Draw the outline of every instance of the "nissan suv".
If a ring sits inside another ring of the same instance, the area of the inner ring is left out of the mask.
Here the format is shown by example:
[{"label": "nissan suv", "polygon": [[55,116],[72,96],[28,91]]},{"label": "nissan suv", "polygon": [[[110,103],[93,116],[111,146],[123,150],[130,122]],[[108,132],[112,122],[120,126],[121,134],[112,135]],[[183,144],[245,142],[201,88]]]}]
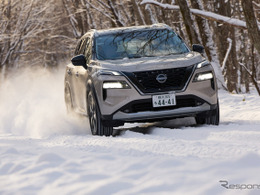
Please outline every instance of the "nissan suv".
[{"label": "nissan suv", "polygon": [[113,134],[113,127],[117,127],[130,122],[147,122],[165,120],[183,117],[195,117],[197,124],[206,124],[219,125],[219,108],[216,79],[212,65],[202,55],[204,48],[200,45],[193,45],[191,50],[185,43],[180,36],[173,31],[170,27],[164,24],[157,24],[155,25],[147,26],[116,28],[101,30],[91,30],[84,35],[77,44],[73,58],[66,68],[65,79],[65,101],[68,112],[76,112],[84,115],[88,117],[91,131],[93,135],[102,135],[109,136]]}]

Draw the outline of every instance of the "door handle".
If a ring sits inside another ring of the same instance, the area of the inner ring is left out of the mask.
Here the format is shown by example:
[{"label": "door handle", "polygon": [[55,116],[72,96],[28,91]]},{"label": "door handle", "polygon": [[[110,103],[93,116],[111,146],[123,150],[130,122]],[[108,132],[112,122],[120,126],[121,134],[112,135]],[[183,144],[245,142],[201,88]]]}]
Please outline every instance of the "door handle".
[{"label": "door handle", "polygon": [[76,71],[76,77],[80,76],[79,75],[78,71],[77,73]]}]

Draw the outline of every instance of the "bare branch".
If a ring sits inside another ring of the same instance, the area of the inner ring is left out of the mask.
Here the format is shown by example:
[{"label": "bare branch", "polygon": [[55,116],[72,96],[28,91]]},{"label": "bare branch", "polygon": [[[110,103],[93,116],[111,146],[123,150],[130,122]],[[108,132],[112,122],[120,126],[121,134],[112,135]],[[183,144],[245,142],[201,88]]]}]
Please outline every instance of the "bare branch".
[{"label": "bare branch", "polygon": [[228,38],[227,41],[229,42],[229,46],[226,53],[225,57],[223,61],[221,69],[222,71],[223,72],[226,66],[226,63],[232,47],[232,39]]},{"label": "bare branch", "polygon": [[117,23],[115,21],[110,14],[108,14],[101,10],[96,7],[87,1],[86,2],[87,4],[94,9],[99,12],[106,17],[109,18],[112,22]]},{"label": "bare branch", "polygon": [[[195,9],[190,9],[191,13],[197,16],[199,16],[207,19],[212,21],[216,21],[220,23],[227,24],[238,28],[247,29],[246,22],[245,22],[241,20],[228,17],[217,14],[211,12]],[[152,4],[163,8],[166,9],[179,11],[180,10],[179,6],[162,3],[160,3],[154,0],[144,0],[140,3],[143,4]]]}]

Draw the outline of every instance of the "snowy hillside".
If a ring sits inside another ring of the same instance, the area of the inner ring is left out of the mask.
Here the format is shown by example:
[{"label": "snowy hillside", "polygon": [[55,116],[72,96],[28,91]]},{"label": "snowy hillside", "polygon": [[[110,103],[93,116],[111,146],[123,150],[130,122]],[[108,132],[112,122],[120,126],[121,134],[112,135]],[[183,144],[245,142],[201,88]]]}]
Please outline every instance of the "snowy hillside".
[{"label": "snowy hillside", "polygon": [[[151,124],[128,124],[121,128],[118,137],[102,137],[92,136],[88,127],[87,118],[69,118],[66,114],[63,98],[63,69],[55,74],[35,72],[20,73],[7,80],[0,90],[0,194],[96,194],[100,195],[107,194],[125,195],[130,194],[250,194],[260,194],[260,101],[256,93],[241,95],[230,94],[223,91],[219,92],[221,111],[221,126],[196,126],[193,118],[187,118]],[[240,184],[235,186],[241,189],[227,189],[221,185],[220,180],[226,181],[230,184]]]}]

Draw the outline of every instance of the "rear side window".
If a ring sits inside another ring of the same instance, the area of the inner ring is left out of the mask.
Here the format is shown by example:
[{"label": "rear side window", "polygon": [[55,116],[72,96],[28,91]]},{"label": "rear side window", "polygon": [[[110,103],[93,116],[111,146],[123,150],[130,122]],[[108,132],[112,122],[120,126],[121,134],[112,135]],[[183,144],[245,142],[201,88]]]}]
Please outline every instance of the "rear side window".
[{"label": "rear side window", "polygon": [[78,44],[75,50],[75,54],[74,52],[75,55],[85,54],[86,46],[87,43],[89,39],[89,37],[85,38],[87,37],[83,38],[82,38]]},{"label": "rear side window", "polygon": [[92,56],[92,40],[91,42],[92,39],[88,37],[87,36],[86,41],[85,47],[84,54],[86,58],[87,64],[88,64]]},{"label": "rear side window", "polygon": [[75,50],[74,55],[76,55],[74,56],[79,55],[79,51],[82,43],[82,38],[78,43]]}]

